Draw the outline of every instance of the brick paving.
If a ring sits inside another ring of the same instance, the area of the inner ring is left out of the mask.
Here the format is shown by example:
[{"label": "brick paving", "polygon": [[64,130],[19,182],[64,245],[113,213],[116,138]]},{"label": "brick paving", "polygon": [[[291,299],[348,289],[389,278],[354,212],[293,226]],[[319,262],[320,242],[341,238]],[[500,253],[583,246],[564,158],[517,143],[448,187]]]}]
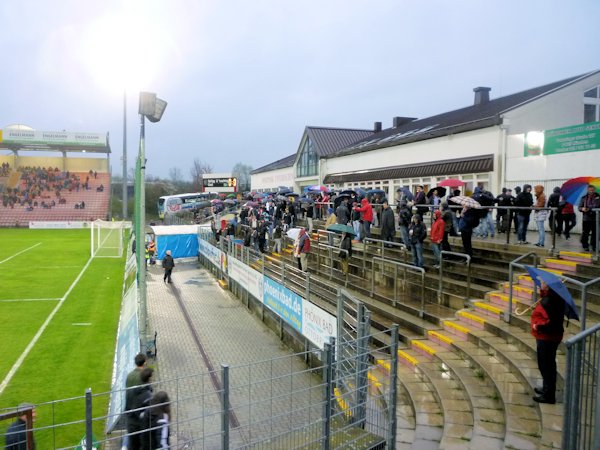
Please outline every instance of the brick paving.
[{"label": "brick paving", "polygon": [[173,273],[173,284],[164,284],[160,267],[151,267],[148,273],[148,299],[149,333],[158,332],[156,364],[160,383],[155,390],[166,390],[174,402],[172,437],[178,448],[209,448],[220,448],[220,434],[221,424],[219,395],[221,363],[230,365],[230,401],[234,413],[230,415],[232,448],[247,444],[272,433],[285,432],[290,427],[317,420],[321,411],[319,377],[306,370],[305,364],[283,345],[278,337],[262,323],[259,318],[250,313],[242,302],[220,287],[210,272],[197,268],[196,264],[178,264]]}]

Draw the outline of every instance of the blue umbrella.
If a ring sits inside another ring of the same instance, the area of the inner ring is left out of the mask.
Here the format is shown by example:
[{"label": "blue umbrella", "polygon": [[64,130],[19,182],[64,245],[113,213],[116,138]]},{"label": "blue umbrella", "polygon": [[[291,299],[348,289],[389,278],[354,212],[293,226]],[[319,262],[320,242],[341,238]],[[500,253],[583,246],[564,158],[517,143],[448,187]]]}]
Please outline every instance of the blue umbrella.
[{"label": "blue umbrella", "polygon": [[565,315],[570,319],[580,320],[579,319],[576,305],[570,293],[559,277],[550,272],[530,266],[524,266],[538,288],[541,286],[541,281],[544,281],[548,286],[551,289],[559,295],[565,302]]},{"label": "blue umbrella", "polygon": [[396,190],[399,192],[404,196],[404,200],[408,201],[412,201],[414,200],[414,196],[412,192],[405,186],[404,186]]}]

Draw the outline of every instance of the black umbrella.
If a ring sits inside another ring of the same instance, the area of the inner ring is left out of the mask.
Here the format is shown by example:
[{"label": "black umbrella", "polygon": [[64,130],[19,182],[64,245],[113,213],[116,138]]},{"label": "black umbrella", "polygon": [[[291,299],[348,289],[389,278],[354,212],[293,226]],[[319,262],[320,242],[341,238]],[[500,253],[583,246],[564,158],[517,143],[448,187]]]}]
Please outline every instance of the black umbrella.
[{"label": "black umbrella", "polygon": [[386,192],[384,190],[380,189],[371,189],[367,191],[368,196],[369,195],[375,195],[380,194],[378,195],[386,196]]},{"label": "black umbrella", "polygon": [[334,208],[336,208],[339,206],[343,199],[351,199],[351,196],[348,194],[343,194],[343,193],[335,197],[334,202]]},{"label": "black umbrella", "polygon": [[438,197],[442,198],[443,197],[446,195],[447,189],[444,187],[438,186],[431,189],[427,192],[427,197],[431,197],[432,196],[434,191],[437,191],[438,195]]}]

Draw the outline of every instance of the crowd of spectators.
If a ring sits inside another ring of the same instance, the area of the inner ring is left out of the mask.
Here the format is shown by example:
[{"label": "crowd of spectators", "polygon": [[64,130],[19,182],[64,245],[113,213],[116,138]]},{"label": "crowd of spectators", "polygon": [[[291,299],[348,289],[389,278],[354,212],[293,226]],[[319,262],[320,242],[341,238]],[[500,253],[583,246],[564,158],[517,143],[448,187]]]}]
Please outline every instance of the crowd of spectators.
[{"label": "crowd of spectators", "polygon": [[[67,204],[67,199],[62,195],[66,191],[70,192],[91,189],[89,183],[90,175],[83,182],[78,174],[62,171],[57,168],[36,167],[26,166],[18,168],[21,174],[18,186],[14,188],[7,188],[2,196],[2,205],[6,208],[24,207],[28,211],[38,208],[50,209],[57,205]],[[2,170],[10,172],[10,166],[6,163],[2,165]],[[75,205],[76,209],[82,208],[82,202]]]},{"label": "crowd of spectators", "polygon": [[0,170],[0,177],[7,177],[9,176],[11,171],[9,163],[2,163]]}]

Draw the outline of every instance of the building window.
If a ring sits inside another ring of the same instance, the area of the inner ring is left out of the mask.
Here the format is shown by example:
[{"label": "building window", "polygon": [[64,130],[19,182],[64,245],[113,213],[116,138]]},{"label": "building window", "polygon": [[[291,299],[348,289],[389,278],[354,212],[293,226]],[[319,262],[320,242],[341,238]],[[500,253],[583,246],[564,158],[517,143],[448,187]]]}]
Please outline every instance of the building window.
[{"label": "building window", "polygon": [[600,121],[600,85],[584,92],[584,96],[583,100],[584,106],[584,115],[583,122],[586,123],[592,122],[596,122]]},{"label": "building window", "polygon": [[312,141],[307,137],[300,155],[297,166],[297,177],[317,176],[318,172],[318,157],[314,149]]}]

